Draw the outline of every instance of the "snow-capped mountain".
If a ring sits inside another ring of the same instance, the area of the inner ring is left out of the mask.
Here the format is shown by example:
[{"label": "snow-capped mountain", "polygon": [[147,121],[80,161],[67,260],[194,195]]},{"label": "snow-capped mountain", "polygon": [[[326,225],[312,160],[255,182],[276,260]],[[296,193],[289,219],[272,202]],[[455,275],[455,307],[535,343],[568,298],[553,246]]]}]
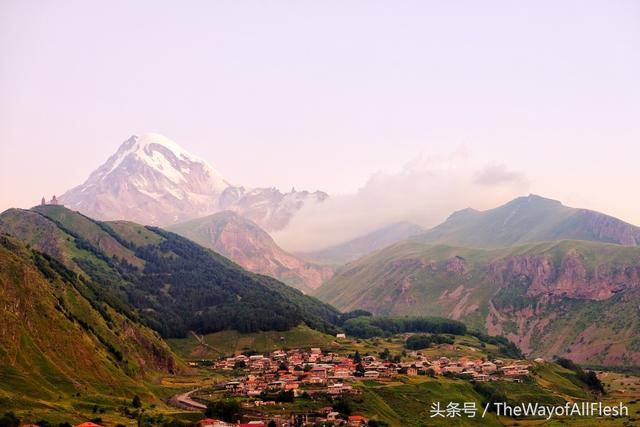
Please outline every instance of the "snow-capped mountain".
[{"label": "snow-capped mountain", "polygon": [[211,214],[223,210],[234,211],[252,220],[267,230],[277,230],[286,226],[292,215],[306,203],[322,202],[327,196],[324,192],[292,192],[284,194],[273,188],[248,189],[233,186],[205,161],[186,151],[176,143],[161,135],[150,133],[138,137],[133,136],[126,140],[106,162],[91,174],[85,183],[68,191],[59,198],[60,203],[94,218],[109,220],[124,219],[146,224],[165,225],[177,223]]}]

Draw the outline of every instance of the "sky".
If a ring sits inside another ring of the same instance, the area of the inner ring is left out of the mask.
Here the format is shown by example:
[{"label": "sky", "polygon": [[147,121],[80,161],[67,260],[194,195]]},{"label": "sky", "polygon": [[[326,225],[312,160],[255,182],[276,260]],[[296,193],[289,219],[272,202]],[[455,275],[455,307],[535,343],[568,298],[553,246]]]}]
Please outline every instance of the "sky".
[{"label": "sky", "polygon": [[[447,210],[470,206],[487,209],[516,195],[534,193],[561,200],[567,205],[596,209],[640,226],[640,2],[636,1],[327,1],[65,1],[1,0],[0,5],[0,208],[27,207],[82,183],[130,135],[157,131],[206,160],[235,185],[322,190],[331,194],[340,210],[376,202],[386,212],[408,206],[412,216],[426,215],[437,203],[437,220]],[[433,169],[441,172],[434,181]]]}]

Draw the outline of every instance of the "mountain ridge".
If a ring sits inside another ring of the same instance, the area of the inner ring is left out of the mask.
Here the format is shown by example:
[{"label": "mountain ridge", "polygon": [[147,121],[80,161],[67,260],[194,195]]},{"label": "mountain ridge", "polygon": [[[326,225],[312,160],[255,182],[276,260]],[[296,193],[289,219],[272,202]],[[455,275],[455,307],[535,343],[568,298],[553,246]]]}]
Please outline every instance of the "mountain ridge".
[{"label": "mountain ridge", "polygon": [[586,240],[620,244],[627,246],[640,246],[640,228],[611,216],[593,210],[567,207],[559,201],[533,195],[516,198],[498,207],[483,211],[465,209],[452,213],[444,222],[417,236],[413,239],[428,243],[447,243],[460,246],[477,247],[504,247],[535,242],[559,240]]}]

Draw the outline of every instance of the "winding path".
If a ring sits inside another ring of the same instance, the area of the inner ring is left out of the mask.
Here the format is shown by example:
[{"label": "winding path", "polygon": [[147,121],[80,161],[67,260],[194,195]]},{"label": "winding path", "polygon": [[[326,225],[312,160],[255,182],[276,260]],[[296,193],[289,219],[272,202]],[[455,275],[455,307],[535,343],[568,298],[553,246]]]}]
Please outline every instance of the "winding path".
[{"label": "winding path", "polygon": [[176,407],[183,409],[194,410],[200,411],[206,409],[206,405],[192,399],[191,396],[193,393],[207,387],[202,387],[186,392],[177,394],[173,396],[169,399],[169,404]]}]

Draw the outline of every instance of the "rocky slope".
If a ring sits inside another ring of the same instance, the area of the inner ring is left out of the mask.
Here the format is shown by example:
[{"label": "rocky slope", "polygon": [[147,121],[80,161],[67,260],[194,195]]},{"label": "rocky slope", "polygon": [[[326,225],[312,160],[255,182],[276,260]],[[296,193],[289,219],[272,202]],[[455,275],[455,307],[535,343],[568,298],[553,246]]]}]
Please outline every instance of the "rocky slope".
[{"label": "rocky slope", "polygon": [[629,246],[640,246],[640,228],[610,216],[595,211],[567,207],[557,201],[534,195],[517,198],[502,206],[484,211],[469,209],[455,212],[442,224],[416,237],[417,240],[430,243],[443,243],[461,246],[478,247],[502,247],[535,242],[569,239],[574,240],[584,240],[614,243]]},{"label": "rocky slope", "polygon": [[205,161],[188,152],[174,142],[160,135],[149,133],[139,137],[133,136],[126,140],[108,160],[90,175],[85,183],[68,191],[56,200],[60,203],[96,219],[109,220],[128,220],[143,224],[160,225],[172,224],[204,216],[222,210],[233,210],[251,219],[267,230],[281,229],[287,224],[293,214],[306,203],[320,203],[328,196],[321,192],[292,191],[284,194],[274,188],[263,188],[249,189],[233,186]]},{"label": "rocky slope", "polygon": [[580,362],[609,365],[640,364],[640,322],[638,318],[640,303],[640,248],[581,241],[563,241],[489,250],[406,242],[395,245],[352,263],[342,269],[325,285],[319,289],[317,296],[343,310],[358,308],[386,315],[440,315],[458,319],[492,334],[504,334],[531,355],[549,357],[561,354]]},{"label": "rocky slope", "polygon": [[318,265],[303,261],[280,248],[269,235],[256,224],[231,211],[225,211],[202,218],[171,226],[168,229],[211,249],[227,257],[252,272],[268,275],[305,292],[318,288],[321,284],[332,276],[334,267]]}]

